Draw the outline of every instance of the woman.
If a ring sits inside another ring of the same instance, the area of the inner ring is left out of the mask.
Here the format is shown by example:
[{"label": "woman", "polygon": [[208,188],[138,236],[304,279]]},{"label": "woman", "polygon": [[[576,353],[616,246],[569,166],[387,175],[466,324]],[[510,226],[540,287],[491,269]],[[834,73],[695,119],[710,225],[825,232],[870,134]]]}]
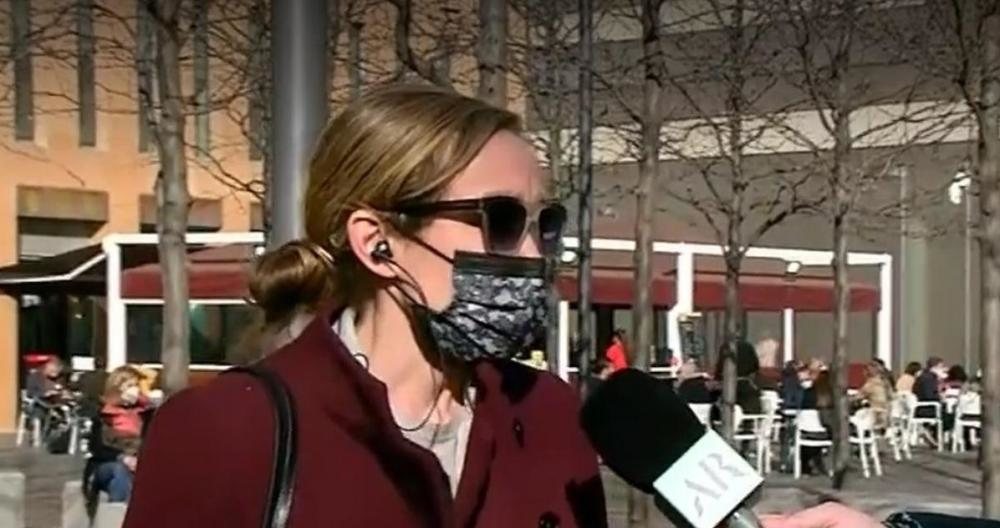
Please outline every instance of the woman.
[{"label": "woman", "polygon": [[[304,209],[306,237],[261,258],[251,285],[253,300],[264,310],[270,353],[258,366],[272,372],[289,388],[295,408],[297,463],[288,526],[409,527],[607,526],[603,494],[596,458],[577,422],[578,400],[572,389],[553,376],[507,360],[535,342],[546,328],[544,253],[556,250],[566,213],[544,199],[545,180],[531,145],[521,137],[517,116],[473,99],[431,87],[397,87],[369,93],[343,110],[324,130],[311,162]],[[258,527],[264,515],[274,456],[273,408],[259,381],[240,372],[174,396],[159,412],[150,429],[125,525],[129,528],[200,526]]]},{"label": "woman", "polygon": [[142,396],[140,386],[141,374],[129,365],[117,368],[108,375],[104,391],[99,419],[94,421],[91,433],[90,457],[84,471],[83,481],[88,485],[85,492],[92,507],[95,502],[97,492],[107,492],[109,502],[127,502],[132,492],[134,471],[136,471],[144,421],[143,416],[150,406],[148,400]]},{"label": "woman", "polygon": [[876,427],[880,429],[888,425],[889,410],[891,399],[890,385],[884,375],[882,368],[878,363],[870,362],[866,367],[866,380],[862,387],[858,390],[858,398],[867,402],[869,408],[871,408],[874,414]]},{"label": "woman", "polygon": [[[801,409],[818,411],[820,422],[830,435],[835,417],[833,402],[833,388],[828,371],[819,369],[808,369],[810,376],[803,384],[804,390]],[[803,465],[803,471],[807,474],[825,474],[826,470],[821,448],[808,446],[803,446],[801,454]],[[824,434],[824,439],[829,437]]]},{"label": "woman", "polygon": [[909,362],[905,368],[903,373],[897,380],[895,386],[896,393],[900,394],[904,394],[913,392],[913,388],[915,381],[921,370],[921,364],[918,362]]},{"label": "woman", "polygon": [[620,370],[628,368],[628,364],[627,339],[625,329],[616,329],[613,334],[611,342],[605,352],[605,359],[612,367],[614,371]]}]

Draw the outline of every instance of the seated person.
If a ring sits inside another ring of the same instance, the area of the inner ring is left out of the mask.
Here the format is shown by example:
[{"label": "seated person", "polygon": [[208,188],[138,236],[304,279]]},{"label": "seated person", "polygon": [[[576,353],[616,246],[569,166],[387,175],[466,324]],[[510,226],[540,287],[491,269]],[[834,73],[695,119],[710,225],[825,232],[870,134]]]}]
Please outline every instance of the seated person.
[{"label": "seated person", "polygon": [[28,396],[38,401],[50,404],[57,403],[69,397],[67,389],[66,377],[62,360],[57,357],[51,357],[40,369],[36,369],[30,372],[27,379],[25,388]]},{"label": "seated person", "polygon": [[[833,388],[828,370],[809,370],[810,378],[802,384],[805,388],[801,405],[801,409],[810,410],[817,410],[822,424],[826,431],[820,439],[828,439],[832,433],[835,414],[833,400]],[[823,474],[827,472],[822,455],[822,449],[817,447],[803,446],[801,454],[804,474]],[[803,437],[810,437],[813,435],[804,433]]]},{"label": "seated person", "polygon": [[[805,390],[805,381],[810,379],[809,372],[804,363],[794,360],[786,363],[782,373],[780,388],[780,393],[783,407],[787,409],[800,409],[802,406],[803,395]],[[811,379],[808,384],[811,386]]]},{"label": "seated person", "polygon": [[885,377],[879,365],[874,362],[870,362],[866,368],[866,380],[862,387],[859,389],[857,398],[866,402],[869,408],[871,408],[875,416],[876,427],[880,429],[888,426],[889,410],[892,395],[889,382]]},{"label": "seated person", "polygon": [[947,374],[944,383],[945,388],[948,389],[965,390],[966,386],[969,382],[969,378],[963,366],[955,364],[947,370]]},{"label": "seated person", "polygon": [[[942,359],[938,357],[930,357],[926,363],[926,367],[915,380],[913,388],[913,392],[917,397],[918,401],[923,402],[941,402],[940,388],[943,381],[946,377],[947,370]],[[927,411],[931,411],[928,409],[919,409],[917,414]],[[928,413],[921,417],[929,416]]]},{"label": "seated person", "polygon": [[921,372],[921,365],[917,362],[910,362],[906,366],[902,375],[898,379],[895,384],[895,392],[901,394],[913,392],[913,389],[916,379]]},{"label": "seated person", "polygon": [[707,385],[707,375],[699,370],[697,363],[692,359],[687,359],[679,369],[678,378],[678,384],[676,392],[680,398],[689,404],[711,404],[714,400],[710,391]]},{"label": "seated person", "polygon": [[94,421],[91,433],[91,456],[84,470],[84,490],[89,502],[95,504],[98,492],[103,491],[108,494],[109,502],[126,502],[130,496],[144,425],[144,415],[151,407],[149,400],[140,392],[140,373],[130,366],[122,366],[112,371],[107,380],[99,419]]},{"label": "seated person", "polygon": [[108,376],[106,369],[106,364],[103,357],[95,357],[93,370],[82,373],[75,384],[75,390],[79,392],[80,396],[80,411],[81,415],[91,418],[97,418],[101,409],[103,395]]}]

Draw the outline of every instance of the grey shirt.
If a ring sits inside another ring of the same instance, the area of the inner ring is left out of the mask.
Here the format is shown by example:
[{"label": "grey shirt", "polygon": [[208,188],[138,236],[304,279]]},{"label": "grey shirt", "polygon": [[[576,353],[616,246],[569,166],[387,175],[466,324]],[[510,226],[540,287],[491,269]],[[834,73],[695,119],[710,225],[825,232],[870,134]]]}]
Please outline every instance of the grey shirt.
[{"label": "grey shirt", "polygon": [[[456,495],[460,477],[464,464],[473,414],[468,402],[474,401],[474,395],[470,395],[465,404],[456,407],[449,423],[428,423],[413,431],[400,430],[404,437],[416,444],[433,452],[449,479],[452,496]],[[355,311],[347,307],[334,325],[334,330],[341,339],[350,353],[363,363],[366,355],[359,345],[355,327]],[[390,401],[390,407],[397,424],[401,423]]]}]

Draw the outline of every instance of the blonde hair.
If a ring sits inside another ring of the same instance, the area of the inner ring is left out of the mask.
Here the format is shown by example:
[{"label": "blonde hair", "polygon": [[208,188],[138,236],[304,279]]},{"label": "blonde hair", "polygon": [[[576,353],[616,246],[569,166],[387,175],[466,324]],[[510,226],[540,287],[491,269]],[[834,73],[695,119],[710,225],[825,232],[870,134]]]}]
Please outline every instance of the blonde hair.
[{"label": "blonde hair", "polygon": [[128,365],[124,365],[114,369],[108,376],[105,383],[103,394],[103,400],[106,402],[119,402],[121,395],[121,387],[131,381],[138,385],[143,377],[140,371],[134,367]]},{"label": "blonde hair", "polygon": [[[429,201],[441,196],[446,187],[474,158],[490,138],[500,131],[520,132],[520,120],[515,114],[454,92],[430,86],[392,86],[370,92],[345,108],[327,125],[318,142],[309,167],[309,181],[305,196],[305,239],[293,241],[265,255],[258,261],[250,283],[251,299],[262,309],[266,325],[285,325],[302,309],[315,309],[319,304],[334,298],[353,305],[372,294],[372,279],[348,247],[346,228],[348,217],[357,210],[387,211],[404,202]],[[388,227],[410,234],[420,225],[404,225],[387,216]]]}]

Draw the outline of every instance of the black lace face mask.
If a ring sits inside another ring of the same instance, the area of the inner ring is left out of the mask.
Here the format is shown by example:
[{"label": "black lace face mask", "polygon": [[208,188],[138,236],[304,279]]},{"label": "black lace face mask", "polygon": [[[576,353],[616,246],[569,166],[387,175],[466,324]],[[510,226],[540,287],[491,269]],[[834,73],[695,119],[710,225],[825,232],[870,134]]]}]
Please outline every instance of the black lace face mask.
[{"label": "black lace face mask", "polygon": [[546,296],[548,288],[546,278],[545,259],[502,256],[460,252],[453,259],[453,300],[443,311],[436,312],[419,303],[413,305],[414,315],[442,354],[465,361],[489,358],[511,358],[544,337],[547,320]]}]

